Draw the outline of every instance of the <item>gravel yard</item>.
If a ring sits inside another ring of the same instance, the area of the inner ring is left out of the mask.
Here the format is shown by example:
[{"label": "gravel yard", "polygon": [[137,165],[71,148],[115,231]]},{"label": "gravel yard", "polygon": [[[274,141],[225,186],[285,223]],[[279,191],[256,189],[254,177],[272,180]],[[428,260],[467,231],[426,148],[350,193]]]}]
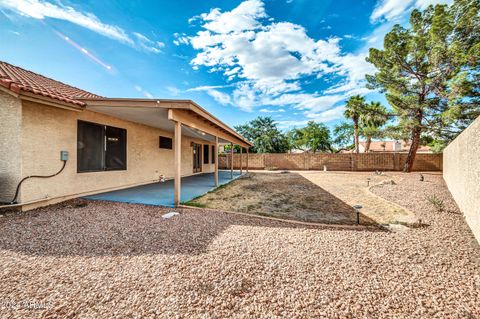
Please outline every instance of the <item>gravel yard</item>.
[{"label": "gravel yard", "polygon": [[[198,210],[176,210],[182,214],[164,221],[160,216],[171,209],[119,203],[73,201],[23,214],[0,216],[0,316],[4,318],[50,318],[54,317],[69,318],[152,317],[171,318],[404,318],[480,318],[480,248],[454,204],[439,175],[425,175],[426,182],[418,182],[418,174],[399,174],[397,185],[382,184],[371,189],[375,194],[404,206],[410,210],[428,226],[397,232],[360,231],[302,227],[291,224],[223,213]],[[444,201],[445,212],[437,212],[426,198],[434,194]]]}]

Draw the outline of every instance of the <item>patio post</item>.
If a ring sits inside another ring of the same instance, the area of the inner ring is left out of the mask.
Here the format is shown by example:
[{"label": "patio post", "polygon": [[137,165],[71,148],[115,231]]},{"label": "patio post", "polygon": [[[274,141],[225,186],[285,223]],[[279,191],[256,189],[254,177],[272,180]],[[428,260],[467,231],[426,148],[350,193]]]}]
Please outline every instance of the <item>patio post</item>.
[{"label": "patio post", "polygon": [[233,159],[234,151],[233,147],[234,147],[233,143],[230,143],[231,149],[231,179],[233,179]]},{"label": "patio post", "polygon": [[243,148],[244,147],[240,146],[240,175],[244,174],[243,173]]},{"label": "patio post", "polygon": [[215,168],[214,169],[214,179],[215,187],[218,187],[218,149],[219,145],[218,140],[218,136],[215,136],[215,150],[214,154],[212,154],[214,157]]},{"label": "patio post", "polygon": [[246,147],[246,171],[248,174],[249,170],[249,147]]},{"label": "patio post", "polygon": [[181,126],[181,122],[176,121],[174,131],[174,203],[176,207],[180,204],[181,192],[181,135],[182,131]]}]

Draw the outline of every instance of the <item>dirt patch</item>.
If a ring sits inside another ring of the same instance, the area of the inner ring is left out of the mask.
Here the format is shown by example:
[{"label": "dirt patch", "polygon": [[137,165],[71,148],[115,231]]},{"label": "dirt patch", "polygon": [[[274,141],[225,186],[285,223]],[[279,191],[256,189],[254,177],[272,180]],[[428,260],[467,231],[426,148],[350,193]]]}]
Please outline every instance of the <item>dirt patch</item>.
[{"label": "dirt patch", "polygon": [[[356,213],[352,206],[354,201],[347,201],[331,189],[326,189],[321,185],[302,173],[292,172],[279,172],[275,173],[251,173],[240,178],[203,196],[186,203],[195,206],[267,216],[311,222],[341,224],[356,224]],[[360,219],[361,223],[369,225],[378,223],[362,212]],[[370,196],[378,201],[387,202],[370,193]],[[401,214],[405,210],[398,209]],[[340,181],[341,184],[348,181]],[[359,190],[348,190],[350,192]],[[366,196],[362,191],[362,196]],[[316,172],[317,175],[322,173]]]},{"label": "dirt patch", "polygon": [[413,212],[389,200],[386,200],[374,194],[371,189],[379,185],[386,185],[394,190],[403,179],[401,174],[390,172],[383,172],[379,173],[371,172],[307,172],[298,172],[306,179],[322,188],[351,206],[358,205],[362,206],[361,213],[368,218],[380,224],[401,224],[414,226],[418,223],[418,219]]}]

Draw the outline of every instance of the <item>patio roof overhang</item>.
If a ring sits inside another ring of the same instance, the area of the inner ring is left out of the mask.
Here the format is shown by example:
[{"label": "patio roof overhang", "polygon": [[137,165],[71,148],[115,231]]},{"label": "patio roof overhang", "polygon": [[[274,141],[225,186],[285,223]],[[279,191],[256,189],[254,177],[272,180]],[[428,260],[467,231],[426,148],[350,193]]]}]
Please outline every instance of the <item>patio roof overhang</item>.
[{"label": "patio roof overhang", "polygon": [[[96,98],[94,99],[81,99],[85,104],[85,108],[100,113],[158,128],[167,131],[173,131],[174,151],[174,202],[177,207],[180,203],[181,195],[181,171],[182,153],[181,141],[183,135],[195,137],[213,142],[216,147],[214,180],[215,186],[218,186],[218,144],[230,143],[242,146],[240,150],[240,170],[242,174],[242,150],[244,146],[247,151],[247,173],[248,171],[248,148],[253,145],[234,130],[192,101],[188,100],[133,99],[119,98]],[[233,179],[233,146],[231,150],[230,171],[231,179]]]},{"label": "patio roof overhang", "polygon": [[247,148],[253,145],[234,130],[191,100],[140,99],[120,98],[103,98],[101,99],[81,99],[86,105],[86,109],[127,120],[162,129],[169,132],[173,132],[175,127],[175,122],[181,122],[184,129],[183,134],[188,136],[195,137],[209,141],[214,141],[216,136],[221,144],[233,143]]}]

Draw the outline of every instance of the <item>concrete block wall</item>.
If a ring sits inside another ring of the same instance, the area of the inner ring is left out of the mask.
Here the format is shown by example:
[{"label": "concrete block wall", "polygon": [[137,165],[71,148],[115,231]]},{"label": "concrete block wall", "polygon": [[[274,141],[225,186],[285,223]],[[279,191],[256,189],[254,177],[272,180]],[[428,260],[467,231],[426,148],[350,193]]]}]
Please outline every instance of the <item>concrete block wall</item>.
[{"label": "concrete block wall", "polygon": [[[336,171],[371,171],[375,170],[390,171],[401,171],[408,155],[404,153],[388,153],[383,153],[343,154],[312,153],[290,154],[285,153],[275,154],[249,154],[249,168],[254,169],[260,169],[271,168],[297,170],[323,170],[325,165],[327,170]],[[442,171],[442,154],[424,154],[417,154],[413,169],[415,171]],[[219,156],[219,167],[223,169],[230,168],[230,154],[223,154]],[[240,154],[234,154],[234,168],[240,168]],[[246,167],[246,156],[244,153],[243,158],[243,167]]]},{"label": "concrete block wall", "polygon": [[341,171],[348,171],[352,170],[352,158],[351,154],[304,154],[308,159],[309,164],[307,169],[316,170],[323,170],[325,165],[328,170]]},{"label": "concrete block wall", "polygon": [[265,168],[271,168],[288,169],[299,170],[306,169],[307,165],[308,158],[302,154],[266,154],[265,159]]},{"label": "concrete block wall", "polygon": [[463,214],[475,237],[480,243],[480,116],[453,141],[448,145],[444,151],[443,156],[444,169],[443,176],[448,188]]}]

